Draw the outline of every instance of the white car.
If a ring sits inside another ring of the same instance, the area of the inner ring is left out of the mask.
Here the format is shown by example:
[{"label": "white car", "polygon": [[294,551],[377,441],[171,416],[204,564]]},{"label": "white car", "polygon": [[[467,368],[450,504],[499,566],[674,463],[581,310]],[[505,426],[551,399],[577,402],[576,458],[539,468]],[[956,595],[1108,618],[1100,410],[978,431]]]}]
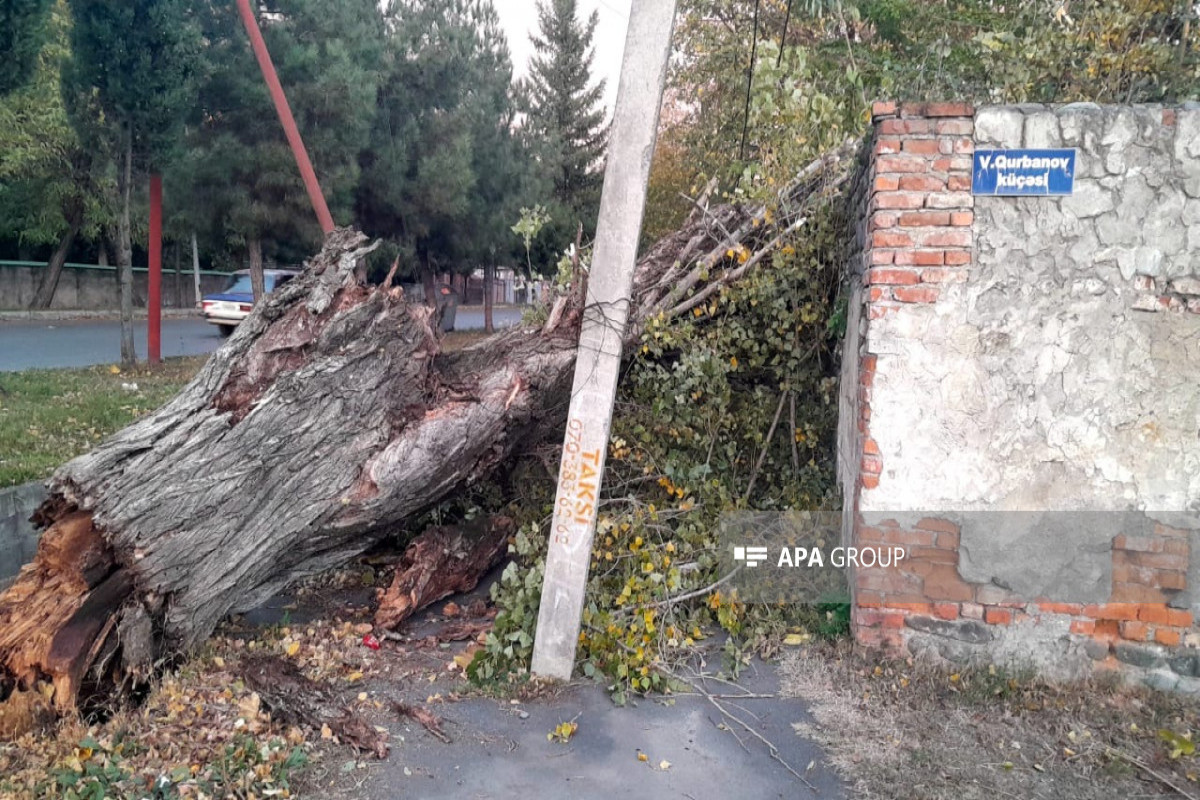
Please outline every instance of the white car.
[{"label": "white car", "polygon": [[[231,273],[231,283],[222,292],[204,296],[202,300],[202,310],[206,321],[217,326],[222,336],[228,337],[240,322],[248,316],[253,307],[253,294],[249,269]],[[299,274],[293,270],[264,269],[265,292],[269,294]]]}]

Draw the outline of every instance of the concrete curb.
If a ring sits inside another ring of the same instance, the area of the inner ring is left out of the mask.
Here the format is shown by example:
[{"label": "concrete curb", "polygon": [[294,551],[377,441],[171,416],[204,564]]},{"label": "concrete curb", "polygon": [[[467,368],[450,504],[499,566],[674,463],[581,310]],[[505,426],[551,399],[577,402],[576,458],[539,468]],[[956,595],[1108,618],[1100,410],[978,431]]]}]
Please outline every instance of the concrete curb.
[{"label": "concrete curb", "polygon": [[[118,320],[121,312],[113,310],[78,310],[52,309],[50,310],[0,310],[0,322],[9,321],[58,321],[81,320]],[[202,318],[199,309],[162,309],[162,319],[175,319]],[[145,309],[139,309],[134,312],[134,321],[144,321],[147,317]]]}]

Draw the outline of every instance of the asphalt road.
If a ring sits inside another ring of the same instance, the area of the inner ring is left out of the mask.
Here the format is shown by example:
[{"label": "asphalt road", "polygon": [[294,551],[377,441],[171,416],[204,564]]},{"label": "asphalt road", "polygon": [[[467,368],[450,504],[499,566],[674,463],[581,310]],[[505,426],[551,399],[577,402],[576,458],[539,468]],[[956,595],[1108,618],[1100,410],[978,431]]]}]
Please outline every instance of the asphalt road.
[{"label": "asphalt road", "polygon": [[[94,320],[76,320],[0,321],[0,371],[13,371],[34,368],[76,367],[118,362],[120,357],[120,326],[117,320]],[[215,327],[197,319],[164,319],[162,326],[162,356],[167,357],[208,354],[218,348],[223,341]],[[458,330],[483,329],[483,314],[480,308],[462,308],[457,311],[456,326]],[[508,307],[494,309],[494,321],[497,326],[504,327],[520,322],[521,309]],[[145,320],[135,322],[136,347],[139,358],[145,359],[147,351],[147,328]]]}]

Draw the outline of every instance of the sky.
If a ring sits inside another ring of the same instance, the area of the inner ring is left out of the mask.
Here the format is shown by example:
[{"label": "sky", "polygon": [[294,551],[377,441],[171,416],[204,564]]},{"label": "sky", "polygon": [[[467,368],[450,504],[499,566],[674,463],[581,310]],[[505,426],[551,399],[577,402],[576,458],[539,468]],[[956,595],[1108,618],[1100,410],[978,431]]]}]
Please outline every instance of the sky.
[{"label": "sky", "polygon": [[[599,12],[599,22],[594,39],[595,59],[593,63],[593,77],[607,79],[605,101],[610,111],[615,101],[626,32],[632,0],[578,0],[581,18],[585,18],[595,10]],[[493,0],[507,36],[517,78],[525,75],[532,52],[528,34],[537,29],[536,0]]]}]

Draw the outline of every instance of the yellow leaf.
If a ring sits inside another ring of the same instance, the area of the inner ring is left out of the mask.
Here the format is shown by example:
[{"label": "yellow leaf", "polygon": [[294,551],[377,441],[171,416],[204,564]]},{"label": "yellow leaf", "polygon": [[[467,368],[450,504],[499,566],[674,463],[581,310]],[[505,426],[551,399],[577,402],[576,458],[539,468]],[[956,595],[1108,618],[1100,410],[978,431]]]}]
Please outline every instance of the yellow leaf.
[{"label": "yellow leaf", "polygon": [[641,762],[648,762],[648,756],[644,753],[638,752],[637,759]]},{"label": "yellow leaf", "polygon": [[109,372],[114,375],[120,375],[121,371],[120,367],[114,364],[109,367]]},{"label": "yellow leaf", "polygon": [[784,646],[799,646],[809,641],[811,637],[808,633],[790,633],[785,636],[783,642]]},{"label": "yellow leaf", "polygon": [[347,676],[347,680],[350,682],[354,682],[359,680],[363,678],[363,672],[359,671],[354,671]]},{"label": "yellow leaf", "polygon": [[298,653],[300,649],[300,642],[293,642],[289,644],[286,650],[288,656],[294,657]]}]

